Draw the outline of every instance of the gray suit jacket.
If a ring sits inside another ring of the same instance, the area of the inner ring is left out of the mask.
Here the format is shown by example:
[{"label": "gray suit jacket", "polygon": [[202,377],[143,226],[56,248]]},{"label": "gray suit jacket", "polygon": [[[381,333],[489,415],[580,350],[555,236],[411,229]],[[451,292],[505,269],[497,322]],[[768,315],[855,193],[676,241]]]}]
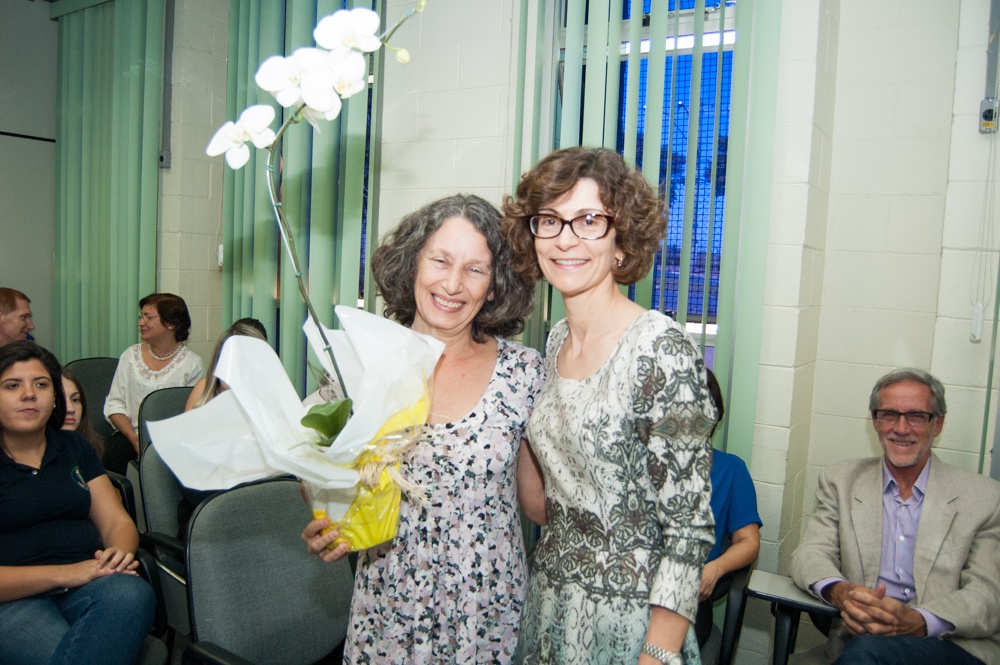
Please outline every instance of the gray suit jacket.
[{"label": "gray suit jacket", "polygon": [[[1000,482],[948,465],[933,455],[921,514],[914,557],[915,605],[953,624],[956,630],[944,636],[989,665],[1000,664]],[[882,513],[882,458],[843,461],[824,469],[819,478],[818,504],[801,542],[792,557],[791,575],[798,586],[807,591],[812,583],[833,576],[874,589],[877,580],[881,553]],[[838,624],[831,631],[831,640],[837,640]]]}]

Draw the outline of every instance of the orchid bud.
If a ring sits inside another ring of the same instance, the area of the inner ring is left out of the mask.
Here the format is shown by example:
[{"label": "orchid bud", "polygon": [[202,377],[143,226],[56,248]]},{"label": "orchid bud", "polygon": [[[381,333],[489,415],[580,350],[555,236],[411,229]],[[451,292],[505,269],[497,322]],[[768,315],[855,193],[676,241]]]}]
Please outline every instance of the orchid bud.
[{"label": "orchid bud", "polygon": [[404,65],[409,63],[411,58],[408,50],[404,48],[400,48],[396,53],[396,59],[399,63]]}]

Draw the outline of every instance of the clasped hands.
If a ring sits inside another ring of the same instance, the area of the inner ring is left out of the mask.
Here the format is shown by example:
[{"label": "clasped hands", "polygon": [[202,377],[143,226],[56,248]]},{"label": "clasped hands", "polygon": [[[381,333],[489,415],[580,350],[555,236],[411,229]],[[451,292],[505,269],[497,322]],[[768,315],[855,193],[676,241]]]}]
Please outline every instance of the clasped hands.
[{"label": "clasped hands", "polygon": [[58,581],[59,585],[68,588],[76,588],[98,578],[116,574],[125,574],[136,575],[139,562],[135,560],[132,553],[112,547],[96,551],[93,558],[69,565],[65,569],[65,578]]},{"label": "clasped hands", "polygon": [[889,636],[926,636],[927,630],[925,619],[921,613],[898,600],[886,595],[886,586],[880,583],[875,589],[843,581],[828,586],[824,594],[831,603],[840,610],[845,631],[851,635],[867,634]]}]

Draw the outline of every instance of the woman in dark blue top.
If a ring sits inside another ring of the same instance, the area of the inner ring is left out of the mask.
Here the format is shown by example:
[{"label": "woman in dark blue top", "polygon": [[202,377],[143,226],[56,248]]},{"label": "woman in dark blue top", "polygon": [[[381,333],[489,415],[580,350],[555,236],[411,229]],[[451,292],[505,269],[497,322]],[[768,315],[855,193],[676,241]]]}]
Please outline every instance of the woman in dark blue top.
[{"label": "woman in dark blue top", "polygon": [[136,573],[137,531],[91,446],[77,433],[60,429],[67,410],[59,363],[52,354],[32,342],[22,341],[0,347],[0,652],[4,663],[21,664],[66,663],[134,663],[153,620],[154,600],[151,589]]}]

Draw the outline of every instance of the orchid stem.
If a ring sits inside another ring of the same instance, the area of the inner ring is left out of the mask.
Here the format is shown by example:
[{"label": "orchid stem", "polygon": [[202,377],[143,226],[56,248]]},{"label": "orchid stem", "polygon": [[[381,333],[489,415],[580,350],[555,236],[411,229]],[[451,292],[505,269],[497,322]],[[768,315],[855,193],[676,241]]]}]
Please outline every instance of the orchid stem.
[{"label": "orchid stem", "polygon": [[426,4],[426,0],[417,0],[414,7],[405,14],[391,29],[386,32],[379,38],[385,46],[388,46],[388,42],[399,28],[408,20],[418,13],[422,12]]},{"label": "orchid stem", "polygon": [[307,283],[298,258],[292,233],[284,213],[276,182],[277,167],[274,162],[279,152],[278,147],[287,128],[301,120],[305,105],[300,105],[285,121],[279,129],[272,144],[268,146],[267,179],[269,198],[278,223],[279,230],[296,278],[300,293],[305,304],[309,315],[316,327],[323,342],[324,349],[331,362],[344,398],[348,398],[346,385],[326,334],[309,296]]},{"label": "orchid stem", "polygon": [[[280,153],[279,148],[284,134],[291,125],[300,122],[306,109],[306,104],[300,104],[287,118],[276,133],[274,141],[267,148],[268,153],[267,166],[267,179],[269,198],[278,223],[279,231],[293,268],[301,296],[306,306],[309,315],[316,327],[324,345],[323,350],[330,360],[343,395],[345,399],[349,398],[343,377],[329,341],[309,296],[307,282],[297,255],[294,239],[289,225],[284,213],[276,181],[278,168],[274,161]],[[389,30],[379,38],[387,46],[389,41],[401,25],[418,13],[422,12],[426,5],[426,0],[416,0],[414,7]]]}]

